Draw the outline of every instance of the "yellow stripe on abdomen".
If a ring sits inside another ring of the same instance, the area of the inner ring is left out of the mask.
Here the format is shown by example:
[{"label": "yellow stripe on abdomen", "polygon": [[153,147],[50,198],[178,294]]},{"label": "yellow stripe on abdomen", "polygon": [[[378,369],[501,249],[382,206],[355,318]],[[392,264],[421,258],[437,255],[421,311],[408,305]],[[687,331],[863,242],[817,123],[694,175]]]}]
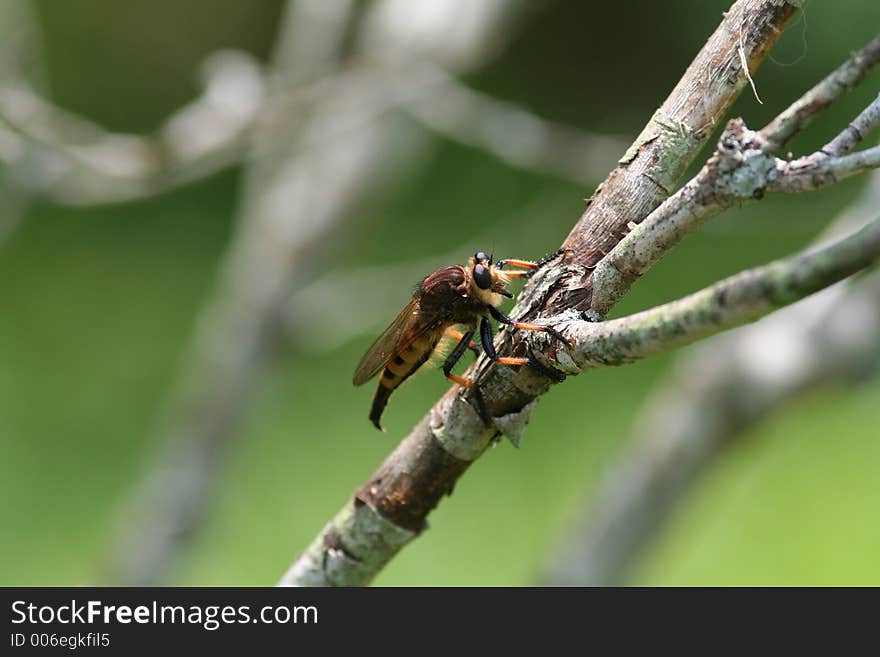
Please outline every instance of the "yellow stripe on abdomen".
[{"label": "yellow stripe on abdomen", "polygon": [[435,340],[430,339],[422,339],[414,342],[402,351],[392,356],[382,373],[379,383],[390,389],[394,389],[417,370],[429,357],[434,347]]},{"label": "yellow stripe on abdomen", "polygon": [[370,418],[376,427],[381,429],[380,418],[391,394],[399,385],[416,371],[429,359],[437,340],[429,337],[415,341],[399,353],[394,354],[389,360],[380,376],[371,411]]}]

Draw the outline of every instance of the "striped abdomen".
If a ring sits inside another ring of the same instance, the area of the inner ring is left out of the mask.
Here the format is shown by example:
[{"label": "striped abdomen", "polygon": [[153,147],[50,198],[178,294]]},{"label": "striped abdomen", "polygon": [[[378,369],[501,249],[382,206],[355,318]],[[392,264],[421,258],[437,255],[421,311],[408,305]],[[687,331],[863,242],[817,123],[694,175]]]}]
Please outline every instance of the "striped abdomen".
[{"label": "striped abdomen", "polygon": [[420,337],[404,348],[394,354],[389,360],[381,374],[376,392],[374,396],[370,415],[370,419],[377,428],[381,430],[380,418],[391,394],[400,384],[410,376],[430,358],[440,338],[440,334],[433,334]]}]

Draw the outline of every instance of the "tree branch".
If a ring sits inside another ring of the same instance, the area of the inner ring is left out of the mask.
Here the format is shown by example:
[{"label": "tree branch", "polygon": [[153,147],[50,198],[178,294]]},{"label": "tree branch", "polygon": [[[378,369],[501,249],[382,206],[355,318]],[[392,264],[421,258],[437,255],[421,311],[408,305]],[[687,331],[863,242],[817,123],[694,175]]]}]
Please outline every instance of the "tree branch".
[{"label": "tree branch", "polygon": [[[521,314],[553,313],[570,308],[589,308],[591,267],[618,242],[629,221],[639,221],[665,199],[747,81],[740,63],[742,55],[753,70],[757,68],[795,11],[795,4],[779,0],[740,0],[733,5],[674,90],[616,168],[595,193],[589,207],[563,245],[572,251],[564,265],[543,269],[526,288],[520,298]],[[366,583],[411,539],[424,528],[427,515],[452,488],[456,480],[502,430],[515,440],[522,432],[536,398],[550,387],[547,379],[528,368],[491,367],[483,357],[471,371],[479,384],[494,425],[487,429],[474,410],[476,401],[452,387],[290,568],[280,582],[284,585],[357,585]],[[510,334],[502,334],[497,343],[501,349],[509,349]]]},{"label": "tree branch", "polygon": [[757,319],[777,309],[788,305],[875,264],[880,258],[880,217],[854,234],[831,245],[740,273],[684,298],[620,319],[597,323],[575,320],[553,322],[554,326],[573,341],[573,349],[567,352],[576,371],[598,367],[618,365],[674,349],[702,338]]},{"label": "tree branch", "polygon": [[[545,564],[542,582],[551,585],[621,585],[628,580],[632,565],[690,489],[730,444],[742,439],[763,417],[806,390],[835,383],[856,384],[866,380],[880,365],[880,271],[861,279],[832,287],[757,323],[718,336],[684,352],[668,376],[658,383],[635,422],[623,453],[607,468],[589,505],[584,505]],[[828,232],[851,233],[880,207],[880,172],[874,174],[859,201],[847,208]]]},{"label": "tree branch", "polygon": [[[845,64],[833,72],[759,132],[750,131],[741,119],[732,120],[718,142],[716,151],[699,173],[630,232],[595,268],[590,308],[601,317],[627,292],[633,283],[685,237],[705,222],[735,204],[759,200],[768,191],[799,192],[818,189],[867,168],[878,166],[878,153],[876,147],[855,155],[844,155],[843,135],[850,150],[864,133],[855,138],[850,125],[842,131],[829,152],[822,151],[788,162],[772,156],[780,143],[802,128],[811,116],[828,106],[854,84],[853,80],[861,80],[880,59],[880,37],[877,37]],[[854,122],[866,128],[871,126],[878,101],[874,101]]]},{"label": "tree branch", "polygon": [[[620,161],[619,165],[597,189],[589,201],[587,209],[561,246],[572,251],[572,257],[568,262],[566,275],[546,290],[539,304],[529,304],[541,308],[543,314],[551,314],[572,307],[583,310],[590,308],[593,284],[592,269],[620,240],[634,224],[638,224],[673,192],[678,182],[747,83],[747,73],[754,73],[801,3],[772,0],[765,2],[739,0],[726,12],[723,21],[691,64],[679,82]],[[742,60],[749,63],[749,72],[743,71]]]},{"label": "tree branch", "polygon": [[775,118],[761,132],[761,138],[767,145],[768,152],[775,152],[779,150],[809,123],[813,117],[828,107],[834,101],[861,82],[880,59],[880,36],[878,36],[843,64]]},{"label": "tree branch", "polygon": [[848,153],[870,132],[880,124],[880,93],[877,98],[851,122],[852,123],[830,142],[820,150],[831,157],[839,157]]}]

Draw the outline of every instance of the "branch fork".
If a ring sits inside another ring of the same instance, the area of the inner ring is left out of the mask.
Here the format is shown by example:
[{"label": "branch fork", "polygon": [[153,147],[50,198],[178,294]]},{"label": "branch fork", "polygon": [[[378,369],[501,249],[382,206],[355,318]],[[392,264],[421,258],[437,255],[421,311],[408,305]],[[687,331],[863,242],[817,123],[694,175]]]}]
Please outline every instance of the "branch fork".
[{"label": "branch fork", "polygon": [[[720,121],[746,83],[745,75],[727,75],[740,70],[743,58],[754,72],[799,4],[780,0],[738,0],[627,155],[598,189],[562,247],[570,252],[563,262],[539,271],[525,286],[513,315],[522,321],[548,323],[574,342],[573,348],[547,335],[499,332],[495,349],[516,355],[531,350],[542,364],[569,375],[591,368],[620,364],[673,348],[764,315],[877,263],[880,254],[880,218],[855,234],[819,250],[799,254],[734,276],[682,299],[620,319],[598,322],[644,272],[704,221],[732,205],[760,198],[767,191],[807,191],[879,164],[876,148],[850,155],[849,151],[880,118],[880,112],[867,109],[821,153],[789,162],[779,159],[776,152],[818,112],[863,78],[880,57],[879,36],[762,130],[751,131],[741,119],[729,123],[715,152],[697,176],[671,196],[670,191],[708,138],[707,127]],[[481,357],[470,373],[478,382],[493,426],[485,427],[474,409],[478,407],[472,390],[450,389],[366,482],[329,526],[348,547],[364,545],[357,562],[345,557],[325,528],[282,579],[281,584],[359,585],[367,583],[402,546],[424,528],[427,515],[501,431],[517,443],[537,398],[551,386],[550,379],[533,368],[496,367]],[[388,522],[402,532],[399,543],[370,539],[383,535],[377,526]],[[337,569],[320,565],[340,555]]]},{"label": "branch fork", "polygon": [[[864,229],[821,250],[795,256],[741,273],[682,299],[620,319],[595,324],[604,306],[587,316],[573,308],[546,320],[572,341],[573,349],[558,349],[546,359],[569,376],[590,368],[628,363],[648,355],[664,351],[758,318],[874,264],[880,256],[880,217]],[[646,219],[601,262],[594,275],[594,292],[612,290],[604,303],[615,302],[624,291],[666,251],[701,222],[735,204],[763,198],[766,191],[799,192],[818,189],[867,168],[880,167],[880,147],[870,148],[855,154],[838,156],[822,151],[787,162],[769,153],[776,146],[759,131],[751,131],[740,118],[729,121],[715,151],[699,174]],[[524,336],[528,348],[548,348],[546,336]],[[654,247],[645,252],[644,244]]]},{"label": "branch fork", "polygon": [[715,152],[697,175],[645,217],[598,262],[592,276],[589,307],[602,317],[628,291],[632,284],[680,241],[710,218],[734,205],[761,199],[766,192],[796,193],[820,189],[851,175],[880,165],[880,147],[876,146],[856,153],[849,153],[880,121],[880,95],[830,142],[817,152],[789,161],[776,157],[776,153],[815,116],[865,77],[880,60],[880,36],[878,36],[781,113],[760,131],[750,130],[742,119],[731,119],[720,138]]}]

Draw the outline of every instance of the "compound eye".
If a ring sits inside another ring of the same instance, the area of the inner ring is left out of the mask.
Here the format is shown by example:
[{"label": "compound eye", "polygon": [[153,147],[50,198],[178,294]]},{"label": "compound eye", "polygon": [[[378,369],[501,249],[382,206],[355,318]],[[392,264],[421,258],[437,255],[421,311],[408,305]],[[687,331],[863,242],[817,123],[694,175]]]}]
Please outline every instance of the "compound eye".
[{"label": "compound eye", "polygon": [[487,255],[483,252],[477,252],[474,256],[475,261],[477,262],[481,262],[485,261],[489,259]]},{"label": "compound eye", "polygon": [[476,264],[473,271],[473,277],[478,287],[485,290],[491,288],[491,276],[489,270],[481,264]]}]

